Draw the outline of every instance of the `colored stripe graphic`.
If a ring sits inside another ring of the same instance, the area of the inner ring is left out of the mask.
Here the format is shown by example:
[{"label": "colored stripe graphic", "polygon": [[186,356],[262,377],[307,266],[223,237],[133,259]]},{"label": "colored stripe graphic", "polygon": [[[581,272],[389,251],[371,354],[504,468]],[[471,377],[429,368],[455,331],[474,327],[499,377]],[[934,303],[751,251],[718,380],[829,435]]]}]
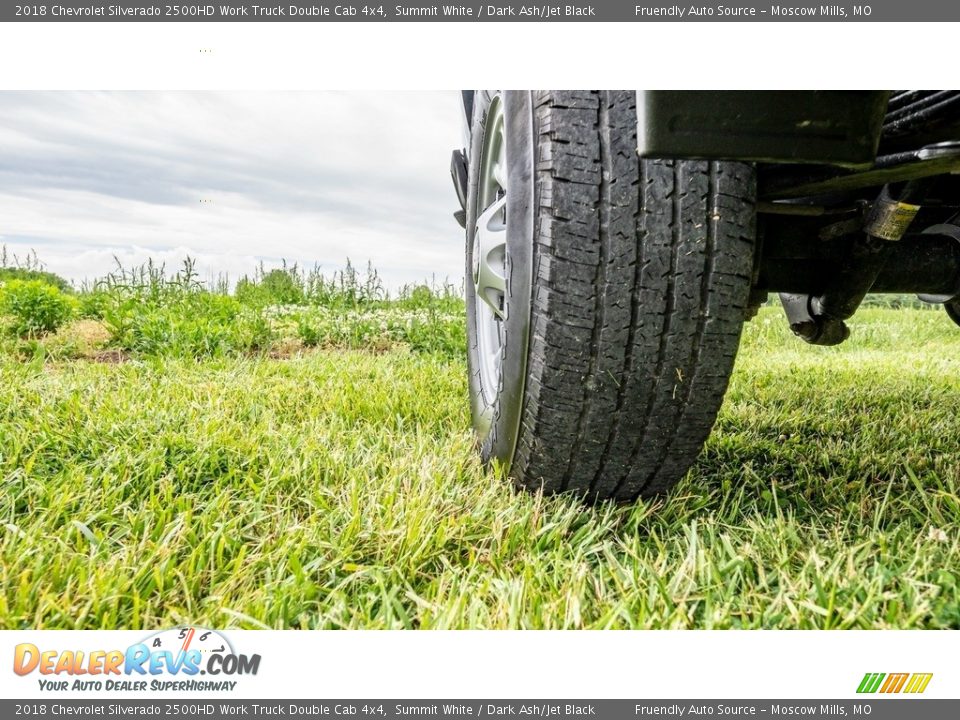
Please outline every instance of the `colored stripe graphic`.
[{"label": "colored stripe graphic", "polygon": [[881,694],[896,692],[895,688],[901,681],[907,679],[904,673],[890,673],[880,689]]},{"label": "colored stripe graphic", "polygon": [[893,673],[889,674],[879,673],[866,673],[856,691],[859,694],[870,694],[878,692],[886,694],[908,693],[913,694],[923,693],[932,679],[933,673]]},{"label": "colored stripe graphic", "polygon": [[904,691],[906,693],[923,693],[932,678],[933,674],[931,673],[916,673],[911,676],[911,679]]},{"label": "colored stripe graphic", "polygon": [[857,693],[867,693],[867,694],[876,692],[885,675],[884,673],[866,673],[860,685],[857,690]]}]

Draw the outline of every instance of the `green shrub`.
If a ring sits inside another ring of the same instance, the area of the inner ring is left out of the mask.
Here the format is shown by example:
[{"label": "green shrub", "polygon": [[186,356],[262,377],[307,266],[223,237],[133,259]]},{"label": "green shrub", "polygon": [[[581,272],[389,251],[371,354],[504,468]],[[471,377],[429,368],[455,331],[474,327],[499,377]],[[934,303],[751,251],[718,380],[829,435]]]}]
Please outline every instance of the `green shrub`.
[{"label": "green shrub", "polygon": [[328,308],[342,309],[375,306],[387,300],[387,293],[376,270],[369,261],[365,272],[357,271],[348,258],[345,268],[340,271],[336,271],[329,277],[324,276],[317,267],[308,273],[304,281],[305,298],[310,304]]},{"label": "green shrub", "polygon": [[[292,264],[269,270],[261,266],[252,278],[242,278],[232,295],[228,294],[229,284],[223,277],[214,288],[200,281],[193,260],[187,259],[178,273],[168,273],[163,265],[150,262],[128,269],[121,266],[94,284],[81,287],[76,296],[65,296],[69,310],[84,318],[99,320],[110,336],[109,345],[114,349],[145,356],[216,357],[272,350],[279,341],[297,338],[307,347],[352,348],[378,351],[400,345],[417,352],[462,357],[465,345],[462,291],[450,285],[433,282],[407,286],[392,300],[373,266],[359,272],[348,262],[346,269],[324,277],[316,267],[305,274]],[[18,332],[37,334],[64,321],[45,323],[35,320],[25,325],[10,310],[4,314],[17,321]],[[57,290],[46,285],[41,298],[57,297]]]},{"label": "green shrub", "polygon": [[467,344],[465,323],[461,315],[452,315],[436,312],[431,309],[417,314],[406,320],[403,326],[402,339],[415,351],[441,354],[453,357],[465,357]]},{"label": "green shrub", "polygon": [[404,286],[393,304],[397,307],[408,310],[427,310],[453,314],[462,313],[464,308],[463,289],[448,282],[438,283],[432,280],[430,284],[424,283]]},{"label": "green shrub", "polygon": [[94,290],[87,292],[81,292],[77,297],[77,313],[79,317],[87,319],[99,320],[103,320],[111,302],[111,296],[102,290]]},{"label": "green shrub", "polygon": [[262,265],[252,279],[245,276],[238,281],[234,295],[243,304],[258,307],[264,307],[272,305],[291,305],[302,304],[305,300],[304,285],[305,281],[296,264],[288,266],[285,261],[282,267],[266,271]]},{"label": "green shrub", "polygon": [[301,316],[298,321],[297,326],[297,333],[298,337],[305,347],[314,347],[318,346],[323,338],[323,334],[317,324],[313,323],[307,316]]},{"label": "green shrub", "polygon": [[466,337],[462,311],[455,313],[438,312],[432,309],[411,311],[394,307],[354,310],[339,310],[315,306],[295,316],[297,336],[305,346],[345,347],[356,349],[380,349],[403,343],[415,351],[461,358],[465,353]]},{"label": "green shrub", "polygon": [[20,336],[35,336],[56,331],[74,315],[74,301],[58,288],[41,280],[12,280],[5,283],[0,291],[0,313],[10,318],[9,329]]},{"label": "green shrub", "polygon": [[261,310],[251,309],[245,309],[237,318],[232,327],[231,340],[232,349],[249,352],[266,350],[270,348],[276,338],[276,334],[273,329],[271,323]]},{"label": "green shrub", "polygon": [[272,269],[263,276],[260,283],[268,295],[276,304],[298,304],[303,302],[304,297],[302,283],[295,265],[291,268],[282,268]]},{"label": "green shrub", "polygon": [[16,280],[35,280],[43,282],[54,287],[63,292],[68,293],[73,290],[71,284],[65,279],[53,273],[35,269],[22,268],[16,267],[0,267],[0,283]]},{"label": "green shrub", "polygon": [[126,299],[104,317],[104,322],[110,332],[113,344],[121,348],[146,354],[202,357],[223,355],[237,349],[235,326],[242,307],[234,298],[200,291],[178,295],[167,295],[163,303],[153,304]]},{"label": "green shrub", "polygon": [[31,250],[26,256],[19,257],[8,250],[7,245],[0,245],[0,284],[14,280],[39,280],[51,285],[64,292],[70,292],[74,289],[67,280],[53,273],[43,270],[43,265],[37,256],[35,251]]}]

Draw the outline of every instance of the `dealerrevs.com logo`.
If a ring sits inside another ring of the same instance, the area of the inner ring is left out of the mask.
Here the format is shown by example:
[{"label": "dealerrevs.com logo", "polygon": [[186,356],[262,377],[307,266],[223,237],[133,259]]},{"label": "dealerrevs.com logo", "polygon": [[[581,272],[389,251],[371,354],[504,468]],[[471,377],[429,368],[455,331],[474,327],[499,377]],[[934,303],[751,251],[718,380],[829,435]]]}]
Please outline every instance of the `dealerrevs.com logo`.
[{"label": "dealerrevs.com logo", "polygon": [[221,632],[197,627],[182,627],[158,632],[122,650],[104,650],[46,649],[31,643],[22,643],[15,646],[13,669],[19,677],[36,674],[40,689],[46,691],[103,691],[130,692],[157,691],[233,691],[238,683],[237,677],[257,675],[262,656],[237,653],[230,642]]}]

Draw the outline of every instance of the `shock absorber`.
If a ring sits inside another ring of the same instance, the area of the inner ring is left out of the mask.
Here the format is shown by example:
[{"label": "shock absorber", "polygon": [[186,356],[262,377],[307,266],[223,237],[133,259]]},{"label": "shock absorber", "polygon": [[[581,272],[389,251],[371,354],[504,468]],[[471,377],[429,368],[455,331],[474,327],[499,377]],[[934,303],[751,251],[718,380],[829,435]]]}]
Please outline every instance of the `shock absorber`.
[{"label": "shock absorber", "polygon": [[920,209],[920,202],[930,190],[935,178],[921,178],[903,183],[899,189],[885,185],[864,219],[862,231],[855,236],[844,259],[835,266],[823,291],[818,294],[784,293],[780,295],[792,331],[808,343],[819,345],[836,345],[849,338],[849,329],[845,323],[857,310],[865,297],[875,285],[878,277],[888,260],[891,248],[903,238]]}]

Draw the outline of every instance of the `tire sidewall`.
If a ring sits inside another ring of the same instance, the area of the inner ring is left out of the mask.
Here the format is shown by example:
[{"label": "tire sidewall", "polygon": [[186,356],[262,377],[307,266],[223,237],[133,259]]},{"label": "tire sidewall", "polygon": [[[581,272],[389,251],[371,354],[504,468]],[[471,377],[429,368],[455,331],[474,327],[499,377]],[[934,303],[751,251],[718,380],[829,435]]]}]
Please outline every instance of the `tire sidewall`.
[{"label": "tire sidewall", "polygon": [[[474,101],[469,162],[466,219],[466,268],[465,298],[467,311],[468,369],[471,410],[482,458],[486,462],[497,462],[508,471],[516,447],[522,411],[530,330],[530,302],[532,286],[532,260],[534,232],[534,155],[532,99],[529,92],[513,91],[477,91]],[[503,354],[498,387],[492,392],[484,392],[479,365],[478,339],[472,253],[477,218],[484,208],[478,207],[479,171],[488,111],[493,97],[500,97],[504,105],[508,183],[507,188],[506,317],[504,321]]]}]

